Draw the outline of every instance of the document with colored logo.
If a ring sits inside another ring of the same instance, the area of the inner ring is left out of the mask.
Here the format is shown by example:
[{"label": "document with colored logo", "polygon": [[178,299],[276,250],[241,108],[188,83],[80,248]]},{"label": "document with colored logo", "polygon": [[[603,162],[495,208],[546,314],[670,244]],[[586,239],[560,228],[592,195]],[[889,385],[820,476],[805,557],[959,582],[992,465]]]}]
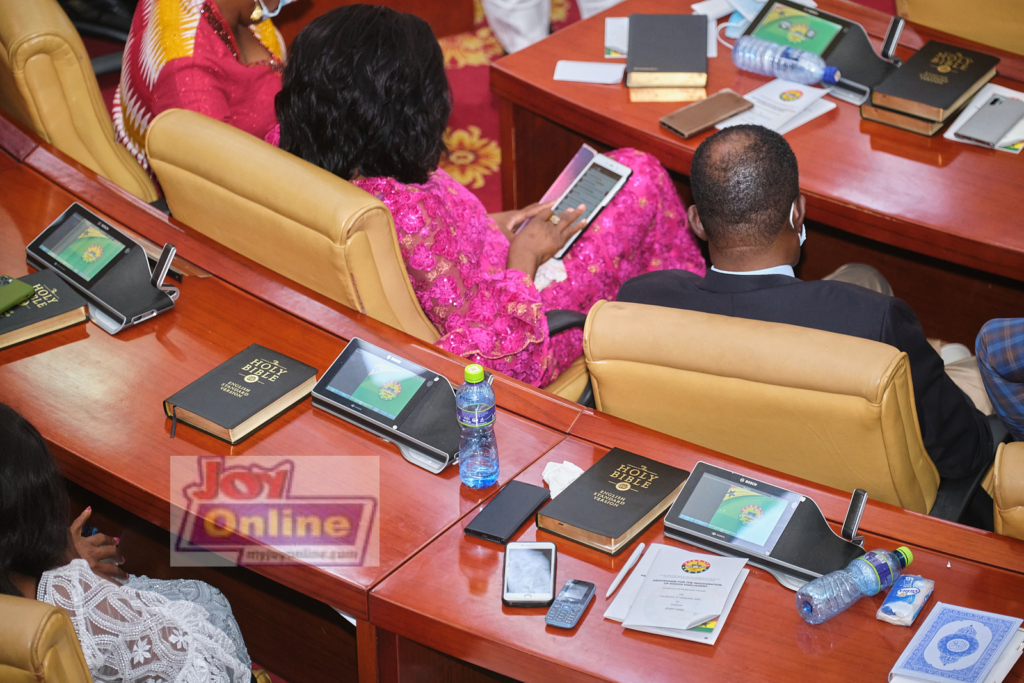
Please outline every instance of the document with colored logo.
[{"label": "document with colored logo", "polygon": [[776,79],[745,95],[744,98],[753,103],[754,107],[717,124],[718,129],[744,124],[760,125],[777,132],[781,131],[789,122],[823,97],[828,91],[824,89],[783,80]]},{"label": "document with colored logo", "polygon": [[741,577],[746,562],[745,558],[734,558],[696,553],[674,548],[664,547],[659,550],[633,600],[623,624],[625,628],[679,637],[677,633],[685,632],[722,616],[731,595],[737,592],[745,576]]}]

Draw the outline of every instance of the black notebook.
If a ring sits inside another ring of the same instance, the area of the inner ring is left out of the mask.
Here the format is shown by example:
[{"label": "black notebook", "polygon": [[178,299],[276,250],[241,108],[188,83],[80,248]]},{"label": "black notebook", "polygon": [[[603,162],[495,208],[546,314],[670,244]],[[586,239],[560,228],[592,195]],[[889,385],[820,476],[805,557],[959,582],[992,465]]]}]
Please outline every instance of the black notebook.
[{"label": "black notebook", "polygon": [[68,284],[56,273],[50,270],[42,270],[36,273],[18,278],[23,282],[32,286],[35,291],[34,296],[21,304],[0,315],[0,348],[20,343],[87,320],[87,302]]},{"label": "black notebook", "polygon": [[316,369],[270,349],[254,344],[190,384],[163,402],[167,417],[187,423],[233,444],[238,442],[309,394],[316,383]]},{"label": "black notebook", "polygon": [[617,554],[654,521],[672,504],[686,480],[688,472],[615,447],[577,479],[536,515],[538,527],[611,554]]},{"label": "black notebook", "polygon": [[897,70],[874,88],[871,102],[877,106],[937,122],[943,122],[995,75],[999,59],[993,56],[935,41],[929,41]]},{"label": "black notebook", "polygon": [[629,49],[626,65],[626,87],[693,88],[704,88],[707,82],[707,17],[702,15],[666,14],[634,14],[629,16]]}]

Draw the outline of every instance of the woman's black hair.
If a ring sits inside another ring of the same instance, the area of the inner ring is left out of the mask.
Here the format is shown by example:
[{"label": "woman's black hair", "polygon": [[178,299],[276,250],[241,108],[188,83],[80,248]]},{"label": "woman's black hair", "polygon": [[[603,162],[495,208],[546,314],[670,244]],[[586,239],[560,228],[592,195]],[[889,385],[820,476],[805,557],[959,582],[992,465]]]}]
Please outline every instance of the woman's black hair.
[{"label": "woman's black hair", "polygon": [[63,564],[69,538],[69,505],[65,482],[41,435],[29,422],[8,406],[0,403],[0,594],[19,596],[23,595],[13,584],[9,573],[15,572],[38,580],[44,572]]},{"label": "woman's black hair", "polygon": [[367,177],[388,176],[404,183],[425,183],[446,150],[443,137],[451,110],[451,96],[441,49],[429,25],[420,18],[381,6],[351,5],[336,8],[310,22],[294,40],[283,76],[283,86],[274,102],[281,129],[280,147],[349,181],[357,174]]}]

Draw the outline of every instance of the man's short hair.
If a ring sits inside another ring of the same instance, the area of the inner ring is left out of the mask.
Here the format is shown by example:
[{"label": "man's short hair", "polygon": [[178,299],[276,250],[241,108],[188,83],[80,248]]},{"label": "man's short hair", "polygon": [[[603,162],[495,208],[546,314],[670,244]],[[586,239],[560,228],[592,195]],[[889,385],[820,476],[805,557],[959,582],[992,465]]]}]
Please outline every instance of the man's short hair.
[{"label": "man's short hair", "polygon": [[691,188],[700,219],[709,240],[720,246],[767,246],[773,243],[780,230],[786,223],[791,206],[799,194],[798,160],[785,139],[777,133],[758,125],[740,125],[721,130],[702,142],[696,151],[691,166]]}]

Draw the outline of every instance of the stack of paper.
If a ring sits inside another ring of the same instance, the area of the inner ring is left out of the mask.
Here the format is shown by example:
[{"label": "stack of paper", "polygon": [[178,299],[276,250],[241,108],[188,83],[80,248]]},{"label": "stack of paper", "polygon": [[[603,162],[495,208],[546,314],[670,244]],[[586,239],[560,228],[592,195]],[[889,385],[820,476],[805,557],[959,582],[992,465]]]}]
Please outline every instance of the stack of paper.
[{"label": "stack of paper", "polygon": [[621,622],[627,628],[713,645],[716,641],[749,570],[745,568],[746,559],[706,555],[660,544],[652,544],[605,613],[605,618]]},{"label": "stack of paper", "polygon": [[[1000,95],[1019,100],[1024,100],[1024,93],[1012,90],[1005,87],[989,83],[983,87],[948,128],[943,137],[947,139],[970,144],[979,144],[968,140],[958,138],[954,135],[993,95]],[[1004,151],[1019,154],[1024,147],[1024,120],[1020,120],[1002,139],[995,148]]]},{"label": "stack of paper", "polygon": [[744,124],[759,125],[783,134],[835,108],[835,103],[822,100],[827,90],[780,79],[776,79],[743,96],[754,104],[753,108],[717,124],[718,129]]},{"label": "stack of paper", "polygon": [[959,683],[997,683],[1003,680],[1020,656],[1024,640],[1024,631],[1020,631],[1021,619],[940,603],[936,604],[889,674],[890,683],[913,683],[919,681]]}]

